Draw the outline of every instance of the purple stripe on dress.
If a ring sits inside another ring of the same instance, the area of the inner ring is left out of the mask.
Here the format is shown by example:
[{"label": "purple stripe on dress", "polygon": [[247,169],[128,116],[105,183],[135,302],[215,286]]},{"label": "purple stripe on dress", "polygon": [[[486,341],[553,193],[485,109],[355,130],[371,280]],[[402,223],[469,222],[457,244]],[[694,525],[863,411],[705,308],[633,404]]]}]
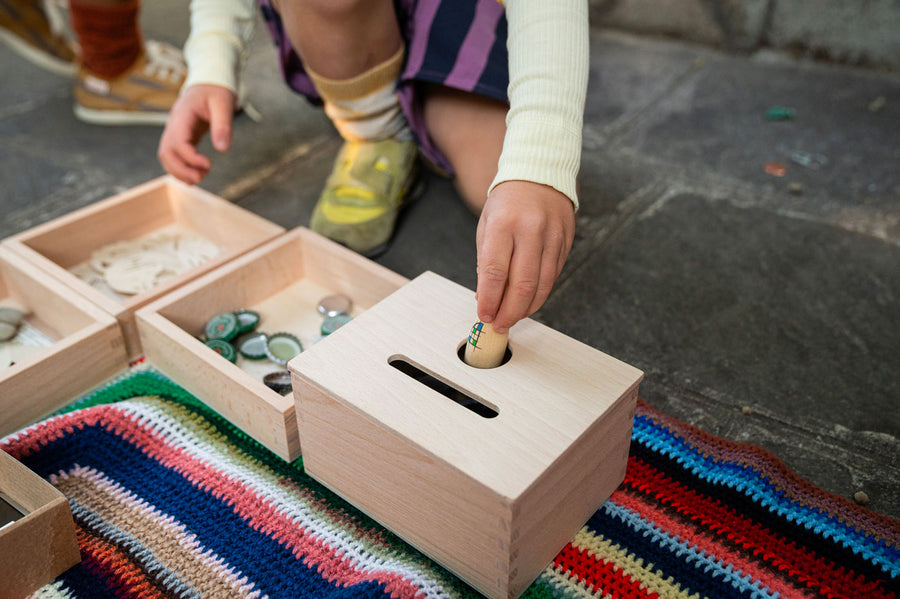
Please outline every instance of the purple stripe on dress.
[{"label": "purple stripe on dress", "polygon": [[503,7],[495,0],[479,0],[476,8],[476,12],[469,30],[459,49],[453,68],[444,81],[445,85],[456,88],[470,91],[474,89],[481,77],[496,39],[496,27],[503,13]]},{"label": "purple stripe on dress", "polygon": [[430,29],[441,3],[439,0],[421,0],[415,3],[414,12],[408,33],[408,38],[412,41],[408,48],[407,61],[403,77],[415,76],[423,64],[428,45]]}]

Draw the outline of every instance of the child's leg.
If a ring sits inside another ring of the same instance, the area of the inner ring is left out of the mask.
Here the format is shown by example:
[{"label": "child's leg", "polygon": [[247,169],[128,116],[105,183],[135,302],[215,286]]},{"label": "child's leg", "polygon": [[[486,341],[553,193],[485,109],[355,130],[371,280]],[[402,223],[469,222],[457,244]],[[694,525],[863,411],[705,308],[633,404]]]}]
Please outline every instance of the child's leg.
[{"label": "child's leg", "polygon": [[81,47],[80,63],[74,88],[75,114],[81,120],[96,124],[130,125],[135,124],[163,125],[185,79],[186,69],[181,52],[167,44],[143,40],[138,23],[140,0],[70,0],[71,22]]},{"label": "child's leg", "polygon": [[393,5],[392,0],[281,0],[272,2],[280,14],[286,32],[292,44],[302,57],[305,67],[323,77],[336,80],[349,79],[359,75],[394,56],[403,43]]},{"label": "child's leg", "polygon": [[425,93],[424,112],[425,122],[429,133],[436,146],[448,159],[455,173],[455,184],[470,210],[479,215],[486,201],[488,189],[495,176],[506,129],[505,120],[508,108],[506,103],[488,97],[443,86],[430,85]]},{"label": "child's leg", "polygon": [[[395,123],[385,116],[397,109],[377,102],[355,102],[351,93],[354,81],[380,78],[370,77],[372,70],[384,69],[406,46],[408,55],[392,98],[397,98],[409,130],[391,138],[403,140],[411,134],[423,156],[442,169],[456,176],[457,186],[472,210],[479,213],[485,201],[487,189],[495,174],[505,129],[507,75],[506,26],[503,5],[494,0],[376,0],[371,3],[343,0],[338,5],[325,0],[276,0],[279,6],[272,6],[273,0],[260,0],[265,18],[279,49],[278,54],[287,85],[314,101],[324,100],[327,112],[345,139],[354,139],[354,127],[372,120],[372,106],[382,106],[381,123]],[[347,173],[363,171],[353,166],[341,169],[345,156],[355,161],[356,152],[345,152],[349,144],[345,146],[310,222],[312,228],[367,254],[358,242],[349,238],[359,229],[375,229],[364,222],[354,223],[350,202],[362,205],[358,212],[364,214],[367,190],[346,188],[340,215],[348,224],[324,222],[323,203],[331,214],[337,194],[328,191]],[[376,228],[390,232],[382,223]],[[303,10],[318,12],[310,17]],[[344,43],[352,52],[339,48]]]},{"label": "child's leg", "polygon": [[414,171],[417,150],[396,93],[396,85],[404,63],[405,49],[393,3],[389,0],[280,0],[273,7],[278,11],[284,33],[302,60],[304,70],[324,103],[326,112],[345,141],[310,220],[311,228],[364,254],[373,255],[385,248],[393,232],[398,213],[406,197]]}]

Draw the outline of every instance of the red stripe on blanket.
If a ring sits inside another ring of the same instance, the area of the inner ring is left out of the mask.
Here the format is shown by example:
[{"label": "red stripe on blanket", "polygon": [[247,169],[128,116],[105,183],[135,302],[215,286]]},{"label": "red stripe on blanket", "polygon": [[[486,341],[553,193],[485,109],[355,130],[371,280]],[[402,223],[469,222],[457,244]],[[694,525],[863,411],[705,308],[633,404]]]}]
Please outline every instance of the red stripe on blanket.
[{"label": "red stripe on blanket", "polygon": [[887,599],[893,596],[861,575],[856,575],[805,547],[801,547],[730,508],[673,480],[665,474],[631,455],[627,467],[624,485],[649,497],[653,497],[669,508],[683,515],[712,534],[737,548],[747,551],[801,584],[828,596],[865,597],[869,599]]}]

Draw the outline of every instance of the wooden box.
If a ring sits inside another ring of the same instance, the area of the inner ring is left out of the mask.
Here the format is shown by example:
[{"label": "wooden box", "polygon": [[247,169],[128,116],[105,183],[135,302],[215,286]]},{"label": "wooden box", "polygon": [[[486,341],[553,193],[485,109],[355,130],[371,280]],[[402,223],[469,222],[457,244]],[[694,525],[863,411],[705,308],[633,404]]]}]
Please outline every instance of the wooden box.
[{"label": "wooden box", "polygon": [[[640,371],[530,319],[517,323],[510,332],[511,359],[495,369],[477,369],[466,365],[458,355],[474,322],[475,294],[432,273],[425,273],[335,333],[328,343],[315,347],[291,360],[305,471],[491,598],[517,597],[540,573],[624,478]],[[395,367],[402,361],[427,374],[456,399],[451,399]],[[478,404],[480,414],[461,405],[460,393]]]},{"label": "wooden box", "polygon": [[128,366],[128,362],[121,331],[114,318],[58,282],[35,270],[26,260],[0,246],[0,306],[10,305],[26,312],[26,322],[35,335],[50,344],[23,358],[7,368],[0,370],[0,437],[8,434],[63,406],[68,401],[102,382]]},{"label": "wooden box", "polygon": [[[270,389],[261,380],[221,357],[198,340],[207,321],[217,314],[243,308],[258,311],[262,317],[258,330],[270,333],[285,331],[295,333],[307,350],[318,337],[322,319],[316,308],[318,301],[329,294],[342,293],[353,299],[355,314],[366,309],[388,295],[406,282],[405,278],[305,228],[298,228],[200,278],[139,311],[136,318],[147,358],[169,376],[255,439],[286,460],[293,460],[301,455],[294,400]],[[284,369],[273,362],[270,370]]]},{"label": "wooden box", "polygon": [[74,521],[66,498],[56,489],[5,452],[0,449],[0,492],[6,502],[13,505],[23,515],[0,530],[0,597],[11,599],[21,599],[48,583],[80,561],[80,552],[76,537]]},{"label": "wooden box", "polygon": [[[283,233],[285,229],[201,189],[186,185],[170,177],[161,177],[149,182],[9,238],[4,243],[39,268],[99,306],[118,320],[122,328],[129,357],[135,359],[142,354],[134,320],[134,311],[190,280]],[[119,296],[101,291],[72,274],[71,269],[88,261],[94,251],[119,241],[140,239],[154,233],[176,229],[209,240],[220,247],[222,253],[204,263],[169,279],[144,292],[129,296]]]}]

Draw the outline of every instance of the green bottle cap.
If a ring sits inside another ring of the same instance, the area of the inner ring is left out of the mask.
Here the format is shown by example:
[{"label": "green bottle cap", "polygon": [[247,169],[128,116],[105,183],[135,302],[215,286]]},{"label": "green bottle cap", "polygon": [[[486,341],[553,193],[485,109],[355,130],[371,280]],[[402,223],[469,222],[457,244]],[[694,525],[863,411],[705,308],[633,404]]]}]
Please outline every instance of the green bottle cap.
[{"label": "green bottle cap", "polygon": [[326,336],[331,334],[352,320],[352,318],[344,313],[326,318],[322,323],[320,331],[323,336]]},{"label": "green bottle cap", "polygon": [[260,322],[260,314],[251,310],[242,309],[234,312],[234,314],[238,321],[238,334],[242,334],[254,331]]},{"label": "green bottle cap", "polygon": [[204,329],[207,340],[220,340],[229,341],[237,335],[239,327],[237,317],[231,312],[217,315],[207,322]]},{"label": "green bottle cap", "polygon": [[213,339],[203,342],[217,353],[231,362],[234,363],[236,359],[236,353],[233,346],[229,343],[220,339]]},{"label": "green bottle cap", "polygon": [[268,337],[265,333],[259,332],[242,335],[236,340],[235,345],[239,353],[244,357],[253,360],[261,360],[267,358],[267,347]]},{"label": "green bottle cap", "polygon": [[299,340],[291,334],[282,332],[274,334],[269,336],[266,351],[268,357],[273,361],[280,364],[285,364],[291,359],[302,352],[302,346]]},{"label": "green bottle cap", "polygon": [[764,113],[766,121],[784,121],[793,119],[796,113],[795,109],[783,106],[771,106]]}]

